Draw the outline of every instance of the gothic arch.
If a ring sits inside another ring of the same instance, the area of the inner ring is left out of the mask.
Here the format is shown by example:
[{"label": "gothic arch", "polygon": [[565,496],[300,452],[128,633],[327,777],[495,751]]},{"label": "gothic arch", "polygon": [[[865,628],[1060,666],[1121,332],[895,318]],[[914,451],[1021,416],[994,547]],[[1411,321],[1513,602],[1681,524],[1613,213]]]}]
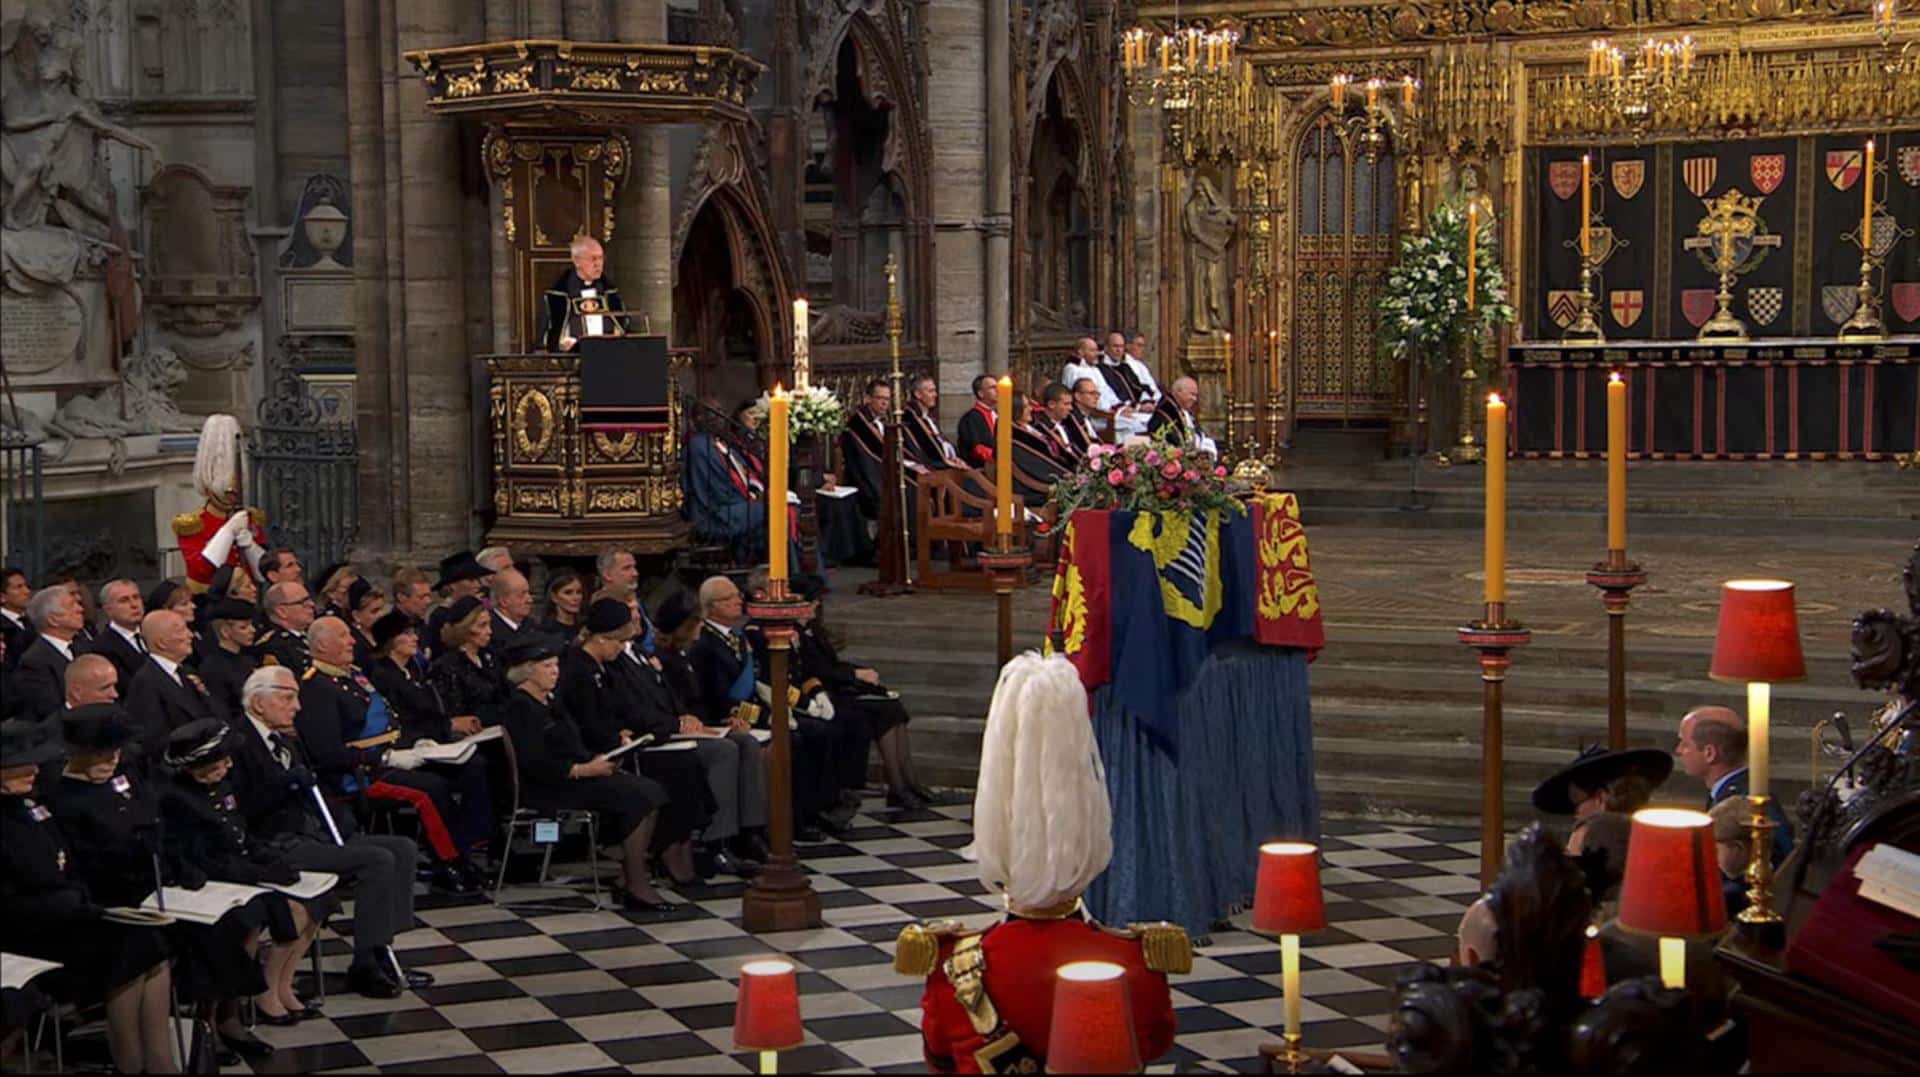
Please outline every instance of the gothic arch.
[{"label": "gothic arch", "polygon": [[[697,279],[681,271],[691,243],[701,242],[700,220],[711,212],[725,247],[728,283],[747,308],[758,350],[754,360],[763,373],[770,367],[784,377],[786,360],[791,354],[792,321],[785,297],[793,293],[767,210],[768,200],[754,169],[748,166],[740,127],[732,126],[708,131],[696,153],[695,172],[697,179],[680,211],[673,242],[677,312],[681,306],[680,283]],[[676,317],[676,341],[697,344],[698,326],[688,326],[684,332]]]}]

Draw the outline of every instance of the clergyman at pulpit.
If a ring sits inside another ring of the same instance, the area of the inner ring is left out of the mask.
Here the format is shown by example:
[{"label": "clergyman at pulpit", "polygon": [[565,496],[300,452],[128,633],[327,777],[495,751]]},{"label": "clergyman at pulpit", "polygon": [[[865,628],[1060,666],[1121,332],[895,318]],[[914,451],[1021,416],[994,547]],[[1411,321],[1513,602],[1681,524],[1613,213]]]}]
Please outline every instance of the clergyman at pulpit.
[{"label": "clergyman at pulpit", "polygon": [[604,275],[605,254],[601,243],[590,236],[577,235],[570,244],[571,268],[560,276],[545,293],[539,335],[548,352],[570,352],[576,349],[581,338],[596,336],[619,336],[627,333],[625,308],[618,291]]}]

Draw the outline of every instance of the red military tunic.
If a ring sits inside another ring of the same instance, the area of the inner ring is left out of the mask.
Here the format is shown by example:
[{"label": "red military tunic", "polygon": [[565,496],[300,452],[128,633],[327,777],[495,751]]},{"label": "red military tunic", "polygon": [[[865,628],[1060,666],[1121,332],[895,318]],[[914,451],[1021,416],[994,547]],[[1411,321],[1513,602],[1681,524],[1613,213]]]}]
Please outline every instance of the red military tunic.
[{"label": "red military tunic", "polygon": [[[216,512],[210,504],[204,504],[199,513],[181,513],[173,519],[173,526],[184,561],[189,589],[197,593],[207,589],[218,566],[211,564],[202,554],[208,542],[228,521],[228,514]],[[264,550],[267,540],[262,524],[264,515],[258,508],[248,507],[249,523],[255,543]],[[248,568],[248,563],[240,546],[236,544],[230,549],[224,564]]]},{"label": "red military tunic", "polygon": [[[1121,931],[1074,916],[1061,919],[1008,919],[981,932],[964,932],[953,921],[904,928],[896,948],[896,970],[927,977],[922,1003],[923,1052],[930,1070],[942,1073],[1008,1072],[1019,1067],[1016,1054],[995,1060],[993,1042],[977,1028],[949,975],[956,952],[975,947],[984,959],[983,976],[986,996],[1001,1023],[1042,1064],[1046,1058],[1057,969],[1075,961],[1107,961],[1124,968],[1141,1058],[1150,1062],[1172,1047],[1176,1026],[1166,974],[1191,971],[1191,949],[1184,931],[1172,924],[1134,925]],[[985,1047],[987,1059],[975,1057]]]}]

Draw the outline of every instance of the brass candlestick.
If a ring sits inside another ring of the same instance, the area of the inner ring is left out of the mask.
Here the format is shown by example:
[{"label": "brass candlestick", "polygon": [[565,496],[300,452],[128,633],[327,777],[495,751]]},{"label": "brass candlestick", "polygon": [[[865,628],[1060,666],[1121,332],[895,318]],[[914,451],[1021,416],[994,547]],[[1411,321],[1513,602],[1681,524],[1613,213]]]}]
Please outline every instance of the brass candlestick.
[{"label": "brass candlestick", "polygon": [[1749,861],[1745,874],[1748,904],[1736,917],[1738,923],[1760,926],[1781,924],[1783,918],[1773,909],[1771,852],[1772,848],[1771,835],[1776,826],[1768,816],[1766,810],[1771,798],[1765,795],[1749,795],[1750,813],[1749,825],[1751,846]]},{"label": "brass candlestick", "polygon": [[1436,465],[1443,467],[1481,462],[1482,450],[1474,435],[1471,404],[1481,396],[1477,390],[1478,375],[1469,363],[1460,376],[1460,397],[1456,444],[1436,457]]},{"label": "brass candlestick", "polygon": [[790,678],[789,653],[797,640],[799,620],[807,614],[812,604],[790,593],[785,578],[769,579],[766,596],[748,601],[747,612],[764,629],[769,651],[771,696],[770,739],[767,754],[768,794],[768,835],[771,857],[743,895],[742,914],[747,930],[754,933],[791,931],[817,927],[821,924],[820,901],[798,861],[793,845],[792,783],[793,779],[789,697]]},{"label": "brass candlestick", "polygon": [[1646,582],[1647,576],[1639,565],[1628,560],[1624,549],[1609,548],[1606,560],[1593,566],[1586,576],[1587,582],[1601,591],[1603,605],[1608,615],[1608,745],[1611,750],[1624,750],[1627,744],[1625,669],[1625,619],[1632,589]]},{"label": "brass candlestick", "polygon": [[1579,315],[1563,334],[1563,340],[1576,342],[1605,343],[1604,331],[1595,317],[1592,290],[1592,260],[1583,254],[1580,279]]},{"label": "brass candlestick", "polygon": [[1870,250],[1863,247],[1860,269],[1861,277],[1858,287],[1856,309],[1840,330],[1837,339],[1843,342],[1869,342],[1885,339],[1885,327],[1880,315],[1878,298],[1871,286],[1872,263]]},{"label": "brass candlestick", "polygon": [[978,556],[978,562],[991,580],[997,603],[997,664],[1003,667],[1010,661],[1013,653],[1012,592],[1033,561],[1032,547],[1016,547],[1009,533],[1000,533],[991,549],[983,549]]}]

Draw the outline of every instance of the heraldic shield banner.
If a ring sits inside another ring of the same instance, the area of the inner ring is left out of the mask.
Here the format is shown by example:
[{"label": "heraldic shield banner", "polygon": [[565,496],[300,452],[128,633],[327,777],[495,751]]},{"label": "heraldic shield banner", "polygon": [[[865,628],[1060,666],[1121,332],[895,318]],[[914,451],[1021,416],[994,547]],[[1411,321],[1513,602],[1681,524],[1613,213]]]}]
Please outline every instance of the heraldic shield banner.
[{"label": "heraldic shield banner", "polygon": [[[1755,338],[1829,337],[1849,315],[1860,277],[1860,228],[1865,168],[1864,135],[1824,135],[1694,143],[1608,146],[1593,152],[1594,306],[1604,316],[1609,340],[1690,340],[1711,313],[1718,280],[1703,253],[1684,247],[1706,213],[1706,201],[1734,190],[1759,201],[1755,212],[1758,235],[1777,237],[1778,246],[1758,245],[1734,281],[1735,308]],[[1571,322],[1580,283],[1578,175],[1582,146],[1531,149],[1528,155],[1522,317],[1528,340],[1556,340]],[[1889,333],[1920,333],[1920,127],[1879,134],[1875,163],[1874,283]]]}]

